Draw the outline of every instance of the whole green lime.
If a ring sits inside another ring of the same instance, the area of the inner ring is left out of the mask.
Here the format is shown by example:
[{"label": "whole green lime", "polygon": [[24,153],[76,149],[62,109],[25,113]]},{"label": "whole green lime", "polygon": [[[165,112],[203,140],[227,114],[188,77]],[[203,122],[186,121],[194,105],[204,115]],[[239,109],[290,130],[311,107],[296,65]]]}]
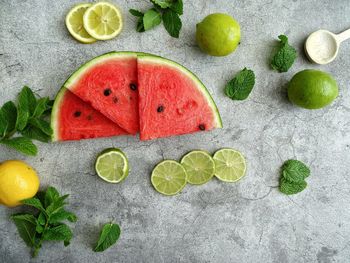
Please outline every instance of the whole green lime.
[{"label": "whole green lime", "polygon": [[297,105],[303,108],[310,109],[319,109],[324,107],[328,105],[333,102],[338,95],[338,86],[336,82],[332,76],[328,73],[316,70],[303,70],[295,75],[290,82],[288,86],[288,95],[289,99],[292,103]]},{"label": "whole green lime", "polygon": [[196,33],[196,40],[201,50],[210,55],[215,56],[225,56],[233,52],[237,47],[240,41],[241,36],[240,27],[239,23],[229,15],[220,13],[215,13],[205,17],[203,21],[197,24]]}]

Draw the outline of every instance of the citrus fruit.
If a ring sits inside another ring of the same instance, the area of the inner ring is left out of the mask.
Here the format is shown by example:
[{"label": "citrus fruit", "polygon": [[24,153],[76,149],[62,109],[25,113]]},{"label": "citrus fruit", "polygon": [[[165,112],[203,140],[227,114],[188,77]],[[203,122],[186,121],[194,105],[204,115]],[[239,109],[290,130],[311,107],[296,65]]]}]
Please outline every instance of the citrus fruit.
[{"label": "citrus fruit", "polygon": [[184,156],[181,161],[182,166],[185,168],[187,175],[187,182],[191,184],[195,184],[199,185],[207,182],[214,176],[215,170],[215,164],[213,159],[207,152],[201,151],[192,151]]},{"label": "citrus fruit", "polygon": [[174,195],[178,193],[183,189],[186,184],[187,180],[187,176],[185,168],[179,163],[175,161],[171,160],[165,160],[157,165],[154,169],[151,176],[151,182],[155,189],[160,193],[167,195]]},{"label": "citrus fruit", "polygon": [[119,183],[128,176],[129,172],[129,167],[128,160],[125,154],[120,150],[116,148],[108,148],[100,153],[97,158],[95,164],[95,169],[98,176],[102,179],[110,183]]},{"label": "citrus fruit", "polygon": [[227,182],[236,182],[244,176],[246,172],[246,164],[245,159],[240,152],[235,150],[226,148],[227,149],[222,149],[216,152],[213,157],[215,164],[216,169],[215,176],[220,180]]},{"label": "citrus fruit", "polygon": [[288,96],[290,101],[294,104],[307,109],[319,109],[324,107],[328,105],[333,102],[338,95],[338,86],[336,82],[332,76],[328,73],[316,70],[303,70],[295,75],[290,82],[288,86]]},{"label": "citrus fruit", "polygon": [[87,9],[83,17],[83,21],[84,27],[89,34],[96,39],[101,40],[108,40],[113,38],[117,36],[121,31],[123,24],[120,10],[115,6],[110,3],[106,2],[97,2]]},{"label": "citrus fruit", "polygon": [[240,41],[241,36],[240,27],[239,23],[233,18],[229,15],[220,13],[216,13],[206,16],[203,21],[197,24],[196,29],[196,40],[201,50],[210,55],[215,56],[225,56],[233,52],[237,47]]},{"label": "citrus fruit", "polygon": [[82,3],[84,4],[79,4],[72,8],[67,15],[65,20],[66,26],[71,35],[77,40],[83,43],[90,44],[88,43],[93,43],[97,40],[96,39],[90,36],[85,29],[83,25],[83,16],[85,12],[88,8],[92,6],[92,4],[88,3]]},{"label": "citrus fruit", "polygon": [[28,198],[32,198],[37,192],[39,188],[40,181],[38,176],[35,170],[30,166],[23,161],[15,160],[10,160],[4,162],[0,164],[0,203],[6,206],[11,207],[17,206],[21,204],[20,201]]}]

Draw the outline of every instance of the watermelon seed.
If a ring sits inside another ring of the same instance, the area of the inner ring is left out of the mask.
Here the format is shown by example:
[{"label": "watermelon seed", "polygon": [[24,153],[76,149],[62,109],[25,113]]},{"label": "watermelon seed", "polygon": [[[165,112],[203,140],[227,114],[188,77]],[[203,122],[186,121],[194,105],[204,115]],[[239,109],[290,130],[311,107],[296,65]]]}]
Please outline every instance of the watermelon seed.
[{"label": "watermelon seed", "polygon": [[92,116],[90,115],[88,115],[87,118],[87,120],[92,120]]},{"label": "watermelon seed", "polygon": [[115,97],[114,96],[113,101],[115,104],[118,103],[118,99],[119,98]]},{"label": "watermelon seed", "polygon": [[133,83],[130,84],[130,89],[134,91],[137,90],[137,85]]},{"label": "watermelon seed", "polygon": [[77,111],[74,113],[74,117],[80,117],[81,116],[81,112],[79,111]]},{"label": "watermelon seed", "polygon": [[199,127],[200,130],[204,131],[205,129],[205,125],[204,124],[200,124]]},{"label": "watermelon seed", "polygon": [[104,96],[108,96],[113,92],[109,89],[105,89],[104,92]]},{"label": "watermelon seed", "polygon": [[157,108],[157,112],[160,113],[164,111],[164,107],[165,106],[161,105]]}]

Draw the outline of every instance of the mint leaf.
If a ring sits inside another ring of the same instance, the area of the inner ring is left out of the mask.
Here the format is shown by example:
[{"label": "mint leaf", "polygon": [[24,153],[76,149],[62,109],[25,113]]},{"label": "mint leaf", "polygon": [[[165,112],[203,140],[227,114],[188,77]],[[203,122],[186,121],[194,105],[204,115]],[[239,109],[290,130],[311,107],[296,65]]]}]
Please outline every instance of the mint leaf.
[{"label": "mint leaf", "polygon": [[77,221],[77,217],[76,215],[61,208],[61,209],[56,212],[55,213],[50,215],[49,223],[52,224],[58,223],[58,222],[62,221],[67,220],[71,222],[75,222]]},{"label": "mint leaf", "polygon": [[184,14],[183,13],[183,2],[182,0],[178,0],[174,2],[173,3],[170,7],[170,9],[171,9],[180,15]]},{"label": "mint leaf", "polygon": [[34,95],[30,88],[26,86],[24,86],[18,97],[18,111],[16,127],[20,131],[24,129],[27,124],[29,118],[34,112],[36,105],[36,100]]},{"label": "mint leaf", "polygon": [[151,2],[160,7],[164,9],[172,6],[174,1],[172,0],[151,0]]},{"label": "mint leaf", "polygon": [[44,204],[46,208],[55,201],[59,199],[60,196],[58,192],[54,187],[51,186],[47,188],[44,198]]},{"label": "mint leaf", "polygon": [[44,113],[46,111],[50,109],[51,109],[50,103],[50,99],[47,97],[43,98],[41,98],[38,100],[32,116],[33,118],[37,118],[41,117]]},{"label": "mint leaf", "polygon": [[120,234],[120,229],[119,225],[111,223],[108,223],[104,225],[100,235],[100,237],[96,246],[94,249],[95,252],[101,252],[105,250],[111,246],[116,243],[116,242],[119,238]]},{"label": "mint leaf", "polygon": [[144,29],[147,30],[148,30],[160,24],[161,22],[161,15],[158,11],[154,9],[150,9],[145,13],[143,17],[143,21]]},{"label": "mint leaf", "polygon": [[281,192],[287,195],[291,195],[296,194],[302,191],[307,187],[307,183],[305,181],[297,182],[291,182],[287,180],[283,177],[282,176],[280,180],[280,184],[279,188]]},{"label": "mint leaf", "polygon": [[52,136],[45,134],[47,133],[42,132],[42,130],[38,128],[31,125],[28,125],[25,129],[20,132],[24,137],[35,140],[47,143],[48,142],[50,141],[51,137]]},{"label": "mint leaf", "polygon": [[287,180],[291,182],[303,182],[305,178],[307,178],[310,174],[310,170],[305,164],[300,161],[296,160],[288,160],[283,164],[282,169],[282,176]]},{"label": "mint leaf", "polygon": [[30,139],[23,137],[15,137],[17,138],[6,139],[0,140],[0,143],[5,145],[10,148],[14,149],[22,153],[30,156],[34,156],[37,155],[37,148],[32,142]]},{"label": "mint leaf", "polygon": [[43,233],[43,240],[64,241],[69,243],[73,235],[72,232],[69,227],[65,224],[60,224],[58,225],[53,227],[49,229]]},{"label": "mint leaf", "polygon": [[25,199],[20,202],[26,205],[34,207],[38,209],[43,212],[45,212],[45,210],[41,202],[38,198],[34,197],[33,198]]},{"label": "mint leaf", "polygon": [[17,109],[13,102],[9,101],[10,102],[7,102],[1,107],[0,112],[0,138],[7,136],[7,134],[12,132],[15,130],[17,115]]},{"label": "mint leaf", "polygon": [[38,219],[38,223],[43,226],[45,225],[46,221],[46,216],[44,212],[40,212],[37,221]]},{"label": "mint leaf", "polygon": [[138,32],[145,32],[145,30],[143,22],[143,17],[142,17],[138,20],[136,30]]},{"label": "mint leaf", "polygon": [[35,127],[39,128],[41,131],[50,136],[53,134],[53,131],[49,123],[46,121],[39,119],[31,118],[29,121],[29,123],[33,125]]},{"label": "mint leaf", "polygon": [[282,72],[286,72],[290,69],[294,62],[297,57],[297,53],[296,49],[289,45],[288,41],[288,37],[284,35],[280,35],[278,38],[280,39],[279,49],[275,55],[274,56],[271,63],[271,67],[281,73]]},{"label": "mint leaf", "polygon": [[14,222],[18,230],[20,236],[29,247],[32,247],[34,244],[36,228],[36,220],[34,216],[30,214],[15,214],[10,217]]},{"label": "mint leaf", "polygon": [[134,16],[138,17],[142,17],[145,15],[143,13],[137,10],[133,9],[129,9],[129,12]]},{"label": "mint leaf", "polygon": [[64,195],[59,197],[50,204],[46,209],[46,213],[49,215],[50,215],[57,212],[60,209],[67,203],[64,202],[66,198],[68,198],[69,195]]},{"label": "mint leaf", "polygon": [[255,75],[253,71],[246,68],[245,68],[241,71],[230,81],[228,83],[225,87],[225,92],[226,96],[227,96],[233,100],[243,100],[247,98],[250,94],[255,84]]},{"label": "mint leaf", "polygon": [[162,19],[163,17],[163,23],[165,28],[170,35],[175,38],[178,38],[179,36],[180,31],[182,27],[182,23],[180,18],[178,14],[174,11],[170,9],[167,9],[164,13]]}]

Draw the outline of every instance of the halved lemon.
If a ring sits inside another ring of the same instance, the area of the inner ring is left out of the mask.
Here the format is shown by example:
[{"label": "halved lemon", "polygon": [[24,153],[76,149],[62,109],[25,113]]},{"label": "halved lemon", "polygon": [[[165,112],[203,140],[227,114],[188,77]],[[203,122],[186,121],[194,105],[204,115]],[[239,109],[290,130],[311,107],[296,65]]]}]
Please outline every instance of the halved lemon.
[{"label": "halved lemon", "polygon": [[88,8],[92,6],[92,4],[88,3],[84,3],[76,6],[71,9],[67,15],[65,20],[66,26],[71,35],[77,40],[83,43],[90,44],[88,43],[93,43],[97,40],[95,38],[91,37],[85,29],[83,23],[83,18],[84,14]]},{"label": "halved lemon", "polygon": [[89,34],[96,39],[101,40],[108,40],[113,38],[117,36],[121,31],[123,25],[121,13],[119,9],[115,6],[110,3],[106,2],[97,2],[87,9],[83,17],[83,21],[84,27]]}]

